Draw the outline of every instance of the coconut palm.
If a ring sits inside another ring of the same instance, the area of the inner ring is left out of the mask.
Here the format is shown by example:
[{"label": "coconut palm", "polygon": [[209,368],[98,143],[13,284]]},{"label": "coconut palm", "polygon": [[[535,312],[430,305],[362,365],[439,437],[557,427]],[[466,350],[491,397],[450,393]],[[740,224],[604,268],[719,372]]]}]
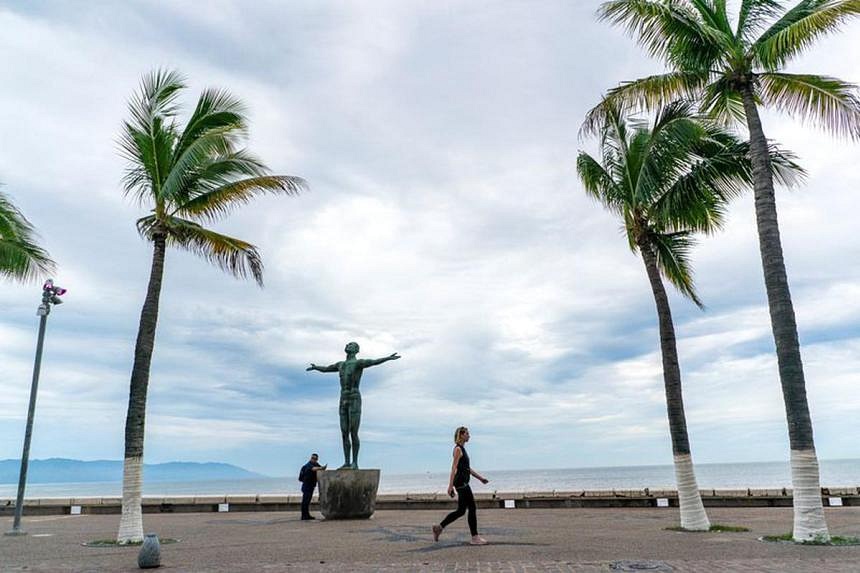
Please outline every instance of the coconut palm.
[{"label": "coconut palm", "polygon": [[[743,124],[749,130],[757,227],[768,302],[789,431],[794,502],[794,540],[829,539],[822,507],[818,465],[794,313],[782,251],[767,143],[759,113],[759,106],[771,107],[821,126],[838,135],[860,138],[860,103],[855,86],[833,77],[783,72],[785,65],[806,51],[817,40],[839,29],[844,22],[860,13],[860,0],[799,0],[789,9],[776,0],[741,0],[733,27],[725,0],[612,0],[600,5],[599,17],[626,28],[651,54],[664,60],[669,72],[623,83],[608,94],[610,100],[652,108],[680,97],[694,98],[705,112],[722,121]],[[597,121],[599,114],[591,114],[587,122]]]},{"label": "coconut palm", "polygon": [[262,287],[262,262],[257,247],[243,240],[221,234],[203,226],[228,214],[233,209],[264,193],[295,195],[306,185],[299,177],[270,175],[265,165],[241,146],[247,130],[245,109],[241,102],[223,90],[207,89],[200,95],[196,107],[183,127],[179,124],[177,98],[186,86],[182,77],[175,72],[156,71],[143,78],[138,92],[129,101],[129,119],[124,123],[120,143],[122,153],[129,163],[123,182],[125,192],[150,209],[150,213],[137,221],[138,232],[153,245],[152,265],[146,297],[142,309],[131,377],[129,404],[126,423],[122,515],[118,536],[119,543],[137,542],[143,539],[141,508],[142,464],[146,400],[154,343],[166,249],[170,246],[192,252],[237,278],[252,277]]},{"label": "coconut palm", "polygon": [[[577,172],[588,194],[621,219],[629,247],[642,256],[657,310],[666,400],[680,508],[681,527],[687,530],[708,531],[710,524],[702,503],[694,472],[683,403],[681,377],[672,315],[663,279],[667,280],[683,295],[702,307],[693,284],[690,253],[695,233],[711,233],[721,226],[727,202],[750,185],[752,176],[747,145],[717,125],[692,115],[690,103],[673,102],[658,111],[652,126],[642,120],[624,119],[620,108],[612,102],[603,102],[599,119],[595,115],[584,131],[599,136],[601,161],[582,151],[577,158]],[[788,157],[774,150],[774,163],[779,177],[788,182],[799,169]]]},{"label": "coconut palm", "polygon": [[36,243],[36,232],[31,224],[6,194],[0,192],[0,276],[10,279],[22,281],[32,280],[53,270],[55,265],[46,251]]}]

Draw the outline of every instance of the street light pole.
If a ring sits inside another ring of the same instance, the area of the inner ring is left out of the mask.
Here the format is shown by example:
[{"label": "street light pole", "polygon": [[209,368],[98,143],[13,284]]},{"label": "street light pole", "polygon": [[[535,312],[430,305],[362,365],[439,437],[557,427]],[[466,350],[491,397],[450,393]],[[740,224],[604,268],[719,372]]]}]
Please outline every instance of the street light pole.
[{"label": "street light pole", "polygon": [[43,286],[42,301],[37,311],[40,320],[29,405],[19,479],[13,526],[12,530],[4,534],[10,536],[27,535],[21,527],[21,520],[24,502],[24,495],[28,468],[29,456],[36,401],[47,319],[52,304],[61,304],[62,300],[58,297],[67,291],[63,288],[54,286],[53,281],[49,279]]}]

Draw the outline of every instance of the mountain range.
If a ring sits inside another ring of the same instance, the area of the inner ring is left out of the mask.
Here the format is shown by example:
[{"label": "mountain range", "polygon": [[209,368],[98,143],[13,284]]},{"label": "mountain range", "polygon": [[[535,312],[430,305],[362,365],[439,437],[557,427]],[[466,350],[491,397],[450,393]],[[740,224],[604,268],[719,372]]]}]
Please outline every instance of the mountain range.
[{"label": "mountain range", "polygon": [[[41,460],[30,460],[28,468],[27,483],[116,482],[122,480],[123,461],[101,460],[87,461],[58,458],[52,458]],[[147,482],[168,481],[194,481],[232,479],[265,478],[265,476],[231,464],[210,462],[205,463],[189,462],[168,462],[157,464],[144,464],[144,475]],[[0,461],[0,484],[17,483],[19,478],[20,460],[7,459]]]}]

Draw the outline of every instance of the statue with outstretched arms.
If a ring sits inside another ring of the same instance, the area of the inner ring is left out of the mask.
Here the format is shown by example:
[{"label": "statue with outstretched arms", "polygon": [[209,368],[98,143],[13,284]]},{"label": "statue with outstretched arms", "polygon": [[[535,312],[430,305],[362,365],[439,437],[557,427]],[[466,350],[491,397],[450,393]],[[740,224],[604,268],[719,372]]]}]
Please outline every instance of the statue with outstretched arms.
[{"label": "statue with outstretched arms", "polygon": [[356,356],[359,351],[359,344],[350,341],[345,347],[346,359],[328,366],[321,366],[311,363],[306,371],[333,372],[339,372],[341,389],[339,411],[345,463],[340,469],[358,469],[358,457],[360,442],[358,436],[358,432],[361,416],[361,396],[359,390],[362,373],[365,368],[381,364],[388,361],[401,358],[396,352],[389,356],[377,359],[357,359]]}]

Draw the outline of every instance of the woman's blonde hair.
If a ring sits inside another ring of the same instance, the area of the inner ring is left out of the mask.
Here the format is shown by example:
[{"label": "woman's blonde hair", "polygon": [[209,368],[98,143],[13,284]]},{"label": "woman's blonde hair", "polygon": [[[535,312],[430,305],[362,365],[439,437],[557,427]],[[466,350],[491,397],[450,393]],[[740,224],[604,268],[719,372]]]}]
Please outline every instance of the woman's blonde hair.
[{"label": "woman's blonde hair", "polygon": [[454,435],[454,442],[459,445],[463,434],[468,431],[468,428],[464,426],[460,426],[455,430]]}]

